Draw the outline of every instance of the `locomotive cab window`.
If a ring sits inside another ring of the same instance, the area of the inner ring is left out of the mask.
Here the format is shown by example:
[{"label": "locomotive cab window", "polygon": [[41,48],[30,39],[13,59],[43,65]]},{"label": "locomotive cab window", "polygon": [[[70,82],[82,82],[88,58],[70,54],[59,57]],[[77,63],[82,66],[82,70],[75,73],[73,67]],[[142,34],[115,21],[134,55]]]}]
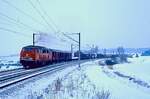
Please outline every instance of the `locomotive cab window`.
[{"label": "locomotive cab window", "polygon": [[32,51],[34,49],[32,48],[23,48],[23,50],[28,51]]}]

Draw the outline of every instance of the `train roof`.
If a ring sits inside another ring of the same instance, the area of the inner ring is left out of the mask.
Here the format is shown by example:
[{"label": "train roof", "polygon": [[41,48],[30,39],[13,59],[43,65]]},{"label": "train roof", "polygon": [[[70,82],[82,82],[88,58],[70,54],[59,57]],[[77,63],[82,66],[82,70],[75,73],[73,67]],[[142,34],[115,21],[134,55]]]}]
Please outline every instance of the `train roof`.
[{"label": "train roof", "polygon": [[71,53],[68,51],[64,51],[55,49],[47,48],[42,46],[38,46],[28,45],[30,46],[26,46],[22,48],[36,48],[41,49],[45,49],[56,52],[60,52]]},{"label": "train roof", "polygon": [[37,46],[29,45],[22,48],[47,48],[42,46]]}]

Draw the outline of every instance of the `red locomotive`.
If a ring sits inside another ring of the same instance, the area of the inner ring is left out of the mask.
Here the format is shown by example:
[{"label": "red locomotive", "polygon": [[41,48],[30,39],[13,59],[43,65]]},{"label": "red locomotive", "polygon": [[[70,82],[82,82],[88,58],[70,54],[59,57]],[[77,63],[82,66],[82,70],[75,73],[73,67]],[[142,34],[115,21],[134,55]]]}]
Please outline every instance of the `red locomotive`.
[{"label": "red locomotive", "polygon": [[29,68],[34,68],[50,64],[58,62],[66,61],[70,61],[72,58],[71,53],[69,52],[62,51],[51,49],[49,49],[45,47],[40,46],[36,46],[30,45],[31,46],[26,46],[22,48],[20,55],[20,62],[24,67],[24,68],[28,69]]}]

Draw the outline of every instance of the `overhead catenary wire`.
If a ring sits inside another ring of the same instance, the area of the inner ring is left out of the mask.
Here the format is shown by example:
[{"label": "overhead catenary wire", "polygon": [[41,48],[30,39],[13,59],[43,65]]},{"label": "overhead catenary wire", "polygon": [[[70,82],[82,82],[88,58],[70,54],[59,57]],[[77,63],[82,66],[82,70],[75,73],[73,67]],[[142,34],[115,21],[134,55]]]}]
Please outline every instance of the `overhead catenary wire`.
[{"label": "overhead catenary wire", "polygon": [[[41,17],[47,25],[40,23],[42,22],[40,22],[32,16],[27,13],[14,5],[6,0],[2,0],[3,2],[9,5],[15,9],[19,12],[23,14],[31,19],[35,22],[43,26],[44,28],[47,27],[48,24],[49,27],[55,31],[55,33],[59,33],[49,24],[49,21],[48,23],[46,19],[41,13],[34,5],[31,1],[32,0],[28,0],[34,9],[39,13]],[[64,36],[69,37],[67,36],[62,33]],[[46,14],[45,10],[44,13]],[[54,24],[54,22],[52,23]],[[55,25],[57,27],[56,24]],[[60,29],[58,30],[60,31]],[[40,2],[39,1],[39,3],[40,3]],[[42,7],[42,9],[43,9],[43,8]],[[58,29],[59,28],[57,28],[57,29]],[[60,32],[60,33],[61,33],[62,32]]]},{"label": "overhead catenary wire", "polygon": [[[31,30],[30,30],[35,32],[35,31],[39,31],[39,30],[37,30],[28,25],[23,23],[24,22],[18,21],[15,19],[14,18],[10,17],[2,13],[2,12],[0,12],[0,16],[2,16],[8,19],[11,20],[11,21],[8,21],[12,23],[14,22],[16,23],[16,25],[21,26],[19,24],[21,24],[23,26]],[[13,22],[11,22],[12,20]]]},{"label": "overhead catenary wire", "polygon": [[47,13],[43,7],[40,1],[38,0],[36,0],[39,5],[39,6],[45,15],[45,17],[46,15],[49,20],[50,22],[51,20],[51,22],[58,32],[56,33],[59,33],[60,29],[58,27],[52,19]]},{"label": "overhead catenary wire", "polygon": [[6,0],[2,0],[3,2],[9,5],[13,8],[17,10],[15,11],[17,11],[23,14],[34,21],[35,22],[40,25],[44,27],[45,29],[46,25],[44,24],[43,24],[35,18],[32,16],[28,14],[24,11],[20,9],[11,3]]},{"label": "overhead catenary wire", "polygon": [[77,43],[80,43],[78,41],[64,33],[62,34],[64,35],[68,38]]},{"label": "overhead catenary wire", "polygon": [[[44,28],[47,27],[47,25],[43,24],[34,18],[34,17],[26,13],[27,13],[6,0],[2,0],[5,3],[9,5],[17,11],[23,14],[24,15],[32,19],[33,21],[43,26]],[[1,15],[7,17],[8,19],[13,20],[13,21],[18,22],[18,21],[6,15],[1,13]],[[21,22],[19,22],[20,23],[24,26],[26,27],[29,27],[29,26]],[[43,16],[42,17],[46,23],[46,24],[50,24],[48,22],[46,22],[46,19],[45,20]],[[37,8],[32,4],[35,8]],[[38,11],[39,14],[40,14],[38,10],[35,10]],[[55,29],[53,29],[55,31]],[[30,29],[31,29],[31,26]],[[50,25],[49,25],[50,26]],[[32,28],[33,29],[33,28]],[[34,29],[35,30],[35,29]],[[37,30],[36,30],[37,31]],[[35,31],[34,32],[35,32]]]},{"label": "overhead catenary wire", "polygon": [[[50,22],[51,20],[51,23],[55,26],[56,30],[52,27],[53,26],[49,24],[46,19],[42,14],[34,5],[31,1],[32,0],[28,0],[32,6],[33,8],[34,6],[34,8],[40,15],[46,23],[46,24],[52,28],[55,32],[55,33],[59,34],[57,33],[60,33],[69,39],[74,40],[72,41],[78,42],[72,38],[71,37],[67,35],[62,32],[61,31],[52,19],[46,12],[42,6],[39,0],[36,0],[44,14],[45,14],[45,17],[46,15],[49,20]],[[64,38],[60,37],[62,38],[58,37],[62,40],[60,41],[64,41],[68,42],[69,41],[64,40]],[[58,34],[58,36],[59,36],[59,35]],[[69,43],[70,43],[71,42],[69,42]]]},{"label": "overhead catenary wire", "polygon": [[53,25],[55,28],[57,32],[56,32],[61,40],[63,41],[67,41],[63,39],[65,38],[60,37],[62,38],[60,38],[59,34],[60,35],[59,33],[63,33],[61,31],[52,19],[47,13],[41,4],[39,0],[36,0],[39,5],[39,6],[45,15],[46,17],[47,15],[47,17],[52,24],[51,27]]},{"label": "overhead catenary wire", "polygon": [[32,2],[33,1],[29,0],[28,1],[31,5],[37,12],[47,25],[47,27],[48,25],[50,29],[51,28],[56,34],[56,31],[49,23],[46,19],[42,14],[36,7]]},{"label": "overhead catenary wire", "polygon": [[18,35],[18,34],[23,36],[26,37],[30,38],[30,36],[20,32],[13,30],[2,27],[0,27],[0,31],[1,30],[13,33]]},{"label": "overhead catenary wire", "polygon": [[[62,32],[61,31],[52,19],[46,12],[42,6],[39,0],[36,0],[44,14],[46,15],[55,27],[56,28],[58,32],[56,33],[60,33],[66,37],[74,41],[74,40],[70,38],[70,37],[66,35]],[[66,40],[65,39],[65,41],[66,41]]]},{"label": "overhead catenary wire", "polygon": [[[46,25],[45,24],[43,25],[37,20],[32,16],[21,9],[17,7],[11,3],[7,0],[1,0],[4,2],[9,5],[11,5],[9,6],[15,9],[15,10],[31,19],[37,23],[45,27],[44,28],[46,27],[44,26],[48,27],[47,26],[48,25],[51,29],[53,29],[53,32],[54,30],[56,34],[57,33],[59,32],[54,28],[58,29],[55,23],[54,22],[52,23],[56,26],[54,27],[56,28],[52,27],[50,23],[49,22],[48,23],[46,19],[42,14],[36,7],[37,6],[33,6],[35,5],[29,0],[32,4],[32,5],[40,15],[41,17],[42,18],[47,25]],[[0,15],[10,20],[11,23],[16,23],[16,25],[20,26],[21,25],[29,29],[30,29],[30,30],[35,32],[36,31],[40,31],[33,28],[33,27],[20,21],[5,14],[0,12]],[[16,34],[22,35],[26,37],[30,37],[30,36],[14,30],[6,28],[0,27],[0,31],[1,30],[9,32]],[[44,8],[42,8],[42,12],[43,10],[46,15],[46,11],[45,13]],[[48,18],[52,21],[50,18],[50,17]],[[48,14],[47,15],[48,17]]]},{"label": "overhead catenary wire", "polygon": [[7,25],[7,26],[12,24],[16,24],[16,25],[21,26],[17,24],[9,20],[5,20],[5,23],[4,21],[0,21],[0,25]]},{"label": "overhead catenary wire", "polygon": [[[68,42],[65,40],[63,40],[65,39],[61,37],[59,33],[61,33],[63,32],[60,32],[60,28],[59,30],[58,28],[52,19],[46,12],[42,6],[39,0],[36,0],[39,5],[39,6],[41,9],[44,15],[44,17],[42,14],[31,1],[32,0],[28,0],[32,6],[38,13],[43,19],[48,26],[53,29],[55,33],[53,34],[57,35],[58,38],[62,41]],[[45,16],[47,16],[47,18],[48,18],[50,22],[48,22]],[[53,25],[53,26],[49,23],[51,22]],[[55,27],[56,28],[53,27],[54,25]],[[55,29],[56,29],[56,30],[55,31]],[[63,35],[64,35],[65,34],[63,34]]]}]

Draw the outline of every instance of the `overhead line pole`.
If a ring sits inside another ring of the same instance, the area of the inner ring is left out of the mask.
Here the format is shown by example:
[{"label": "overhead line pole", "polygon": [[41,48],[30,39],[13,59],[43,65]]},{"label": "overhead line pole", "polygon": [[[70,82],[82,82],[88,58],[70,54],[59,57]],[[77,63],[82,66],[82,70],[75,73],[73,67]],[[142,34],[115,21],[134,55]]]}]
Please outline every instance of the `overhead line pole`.
[{"label": "overhead line pole", "polygon": [[71,53],[73,59],[73,44],[71,44]]},{"label": "overhead line pole", "polygon": [[80,58],[80,51],[81,53],[80,49],[81,45],[80,39],[81,41],[80,37],[80,33],[78,33],[79,37],[79,59],[78,57],[79,63],[79,68],[80,66],[80,62],[81,58],[80,60],[81,56]]},{"label": "overhead line pole", "polygon": [[35,46],[35,33],[33,33],[33,46]]},{"label": "overhead line pole", "polygon": [[[80,32],[78,33],[73,33],[67,34],[63,33],[64,35],[75,42],[79,44],[79,51],[78,56],[79,54],[78,58],[79,66],[80,68],[80,64],[81,56],[80,58],[81,48],[81,37]],[[67,35],[74,35],[75,34],[79,36],[79,40],[78,38],[79,41],[77,41],[71,37]]]}]

